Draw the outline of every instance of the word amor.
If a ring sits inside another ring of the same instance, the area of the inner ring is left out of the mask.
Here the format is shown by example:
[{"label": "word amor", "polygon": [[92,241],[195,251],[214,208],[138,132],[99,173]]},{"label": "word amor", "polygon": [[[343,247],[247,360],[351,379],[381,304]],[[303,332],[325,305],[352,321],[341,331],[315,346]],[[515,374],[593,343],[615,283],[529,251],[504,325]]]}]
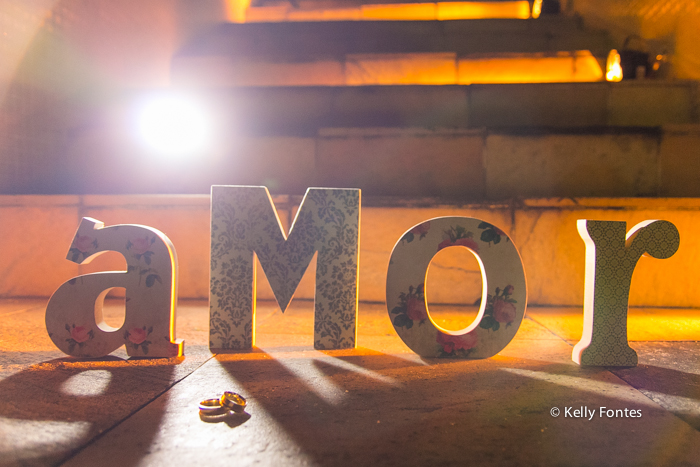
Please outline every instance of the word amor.
[{"label": "word amor", "polygon": [[[360,189],[309,188],[286,236],[266,187],[213,186],[211,197],[210,348],[214,353],[249,350],[255,344],[255,256],[259,261],[282,311],[287,307],[314,254],[318,253],[315,286],[314,348],[321,349],[355,348],[358,299]],[[515,336],[525,313],[527,298],[525,275],[520,255],[509,237],[497,227],[474,217],[443,217],[425,221],[410,228],[394,245],[387,272],[386,301],[392,324],[407,346],[423,357],[489,358],[503,349]],[[66,258],[82,265],[104,251],[117,251],[126,258],[127,270],[80,275],[66,282],[53,293],[46,310],[46,327],[57,348],[72,356],[101,357],[125,345],[129,356],[165,357],[183,355],[184,343],[175,336],[174,322],[177,297],[177,260],[174,246],[162,232],[146,226],[122,225],[106,227],[96,220],[84,217],[75,235]],[[586,246],[586,261],[583,336],[571,355],[578,364],[597,366],[636,366],[638,357],[627,341],[627,310],[632,273],[641,255],[667,259],[677,251],[681,239],[675,226],[668,221],[650,220],[636,225],[627,234],[625,222],[578,220],[578,230]],[[425,274],[432,258],[441,249],[455,246],[466,247],[474,253],[481,267],[483,288],[481,309],[473,324],[458,333],[441,329],[430,320],[425,294]],[[100,313],[104,296],[114,287],[124,287],[126,295],[125,323],[118,330],[105,324]]]}]

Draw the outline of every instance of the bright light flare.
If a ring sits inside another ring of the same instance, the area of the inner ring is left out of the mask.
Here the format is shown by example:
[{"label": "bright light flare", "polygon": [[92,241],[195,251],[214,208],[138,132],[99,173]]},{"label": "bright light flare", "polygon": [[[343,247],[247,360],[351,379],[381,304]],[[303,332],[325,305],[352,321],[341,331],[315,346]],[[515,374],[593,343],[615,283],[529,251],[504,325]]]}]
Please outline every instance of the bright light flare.
[{"label": "bright light flare", "polygon": [[622,81],[623,75],[622,69],[620,63],[620,56],[616,49],[612,49],[609,54],[607,59],[606,66],[606,80],[612,82],[617,82]]},{"label": "bright light flare", "polygon": [[205,151],[209,148],[211,140],[211,123],[206,111],[200,103],[189,97],[178,95],[162,95],[146,100],[139,109],[137,119],[137,128],[140,139],[149,149],[157,153],[168,156],[188,156]]},{"label": "bright light flare", "polygon": [[534,20],[540,17],[542,9],[542,0],[535,0],[532,5],[532,11],[531,16]]}]

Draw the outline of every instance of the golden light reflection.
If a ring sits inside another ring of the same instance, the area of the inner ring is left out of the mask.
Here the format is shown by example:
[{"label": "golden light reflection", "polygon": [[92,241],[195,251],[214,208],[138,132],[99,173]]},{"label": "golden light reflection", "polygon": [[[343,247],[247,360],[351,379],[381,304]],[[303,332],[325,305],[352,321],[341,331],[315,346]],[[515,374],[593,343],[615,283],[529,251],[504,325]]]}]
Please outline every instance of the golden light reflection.
[{"label": "golden light reflection", "polygon": [[480,19],[530,19],[530,4],[526,1],[478,2],[450,2],[391,4],[372,4],[362,5],[355,8],[320,9],[298,9],[288,3],[276,6],[256,7],[249,7],[249,0],[227,0],[228,19],[232,22],[273,22],[296,21],[347,21],[370,20],[457,20]]},{"label": "golden light reflection", "polygon": [[497,19],[501,18],[510,19],[528,19],[530,15],[529,3],[521,1],[514,1],[512,2],[442,2],[436,3],[437,7],[437,20],[485,19]]},{"label": "golden light reflection", "polygon": [[[700,333],[700,319],[696,309],[668,308],[650,308],[631,307],[628,309],[627,326],[628,342],[641,341],[693,341],[698,340]],[[581,307],[530,307],[527,312],[530,317],[565,340],[575,343],[580,339],[583,332],[583,313]],[[641,279],[640,271],[635,273],[635,279]],[[634,294],[635,285],[630,293]]]},{"label": "golden light reflection", "polygon": [[226,13],[227,17],[230,22],[239,23],[245,22],[246,17],[246,13],[250,6],[251,0],[226,0]]},{"label": "golden light reflection", "polygon": [[457,83],[456,54],[452,53],[415,53],[411,54],[351,54],[346,56],[344,69],[345,77],[345,84],[350,86],[367,85],[393,85],[397,84],[446,85]]},{"label": "golden light reflection", "polygon": [[623,76],[622,69],[620,63],[620,56],[616,49],[612,49],[609,54],[607,59],[606,66],[606,80],[612,82],[618,82],[622,80]]},{"label": "golden light reflection", "polygon": [[542,0],[534,0],[532,7],[532,11],[531,15],[533,19],[537,19],[540,16],[542,8]]},{"label": "golden light reflection", "polygon": [[176,357],[184,357],[184,339],[180,338],[176,338],[176,328],[178,293],[178,268],[177,255],[173,244],[168,237],[163,236],[163,240],[168,250],[171,270],[171,281],[169,319],[169,334],[170,342],[178,344],[178,349]]},{"label": "golden light reflection", "polygon": [[558,82],[595,82],[603,80],[603,72],[598,62],[590,51],[575,51],[573,52],[559,52],[552,54],[505,54],[481,57],[477,56],[461,58],[458,63],[458,84],[487,83],[535,83]]},{"label": "golden light reflection", "polygon": [[507,83],[595,82],[604,81],[604,74],[596,58],[588,51],[523,54],[495,54],[458,57],[455,52],[391,54],[348,54],[344,60],[290,63],[243,60],[234,62],[225,57],[214,61],[187,57],[180,59],[175,66],[177,82],[181,84],[196,84],[200,86],[319,86],[405,85],[437,85]]}]

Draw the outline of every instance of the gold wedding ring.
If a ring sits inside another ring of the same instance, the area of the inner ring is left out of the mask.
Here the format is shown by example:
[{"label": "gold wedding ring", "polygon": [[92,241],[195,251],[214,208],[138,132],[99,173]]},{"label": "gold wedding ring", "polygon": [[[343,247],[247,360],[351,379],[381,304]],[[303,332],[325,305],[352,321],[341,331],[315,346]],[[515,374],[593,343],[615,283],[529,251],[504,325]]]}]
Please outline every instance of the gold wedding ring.
[{"label": "gold wedding ring", "polygon": [[214,423],[226,420],[235,413],[243,413],[247,403],[245,398],[237,393],[228,391],[222,394],[219,398],[215,398],[202,400],[199,404],[199,413],[201,420],[210,423]]},{"label": "gold wedding ring", "polygon": [[207,399],[200,402],[199,405],[200,414],[207,416],[223,414],[229,411],[229,409],[222,406],[221,399],[213,398],[211,399]]},{"label": "gold wedding ring", "polygon": [[221,397],[219,401],[221,406],[229,410],[236,412],[240,412],[244,411],[247,403],[245,398],[239,394],[234,392],[224,392]]}]

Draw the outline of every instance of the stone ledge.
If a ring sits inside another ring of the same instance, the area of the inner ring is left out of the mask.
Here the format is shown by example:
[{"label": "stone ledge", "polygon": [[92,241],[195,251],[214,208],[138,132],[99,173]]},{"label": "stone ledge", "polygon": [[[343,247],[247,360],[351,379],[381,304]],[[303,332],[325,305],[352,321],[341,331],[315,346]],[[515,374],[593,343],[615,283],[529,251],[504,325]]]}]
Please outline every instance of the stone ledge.
[{"label": "stone ledge", "polygon": [[[622,198],[528,199],[497,203],[451,204],[441,199],[401,198],[364,198],[362,215],[360,273],[360,301],[384,302],[387,263],[395,242],[415,224],[438,216],[464,216],[480,218],[497,226],[509,234],[520,251],[528,279],[529,303],[535,305],[581,306],[583,302],[584,244],[577,234],[576,219],[588,219],[626,221],[628,229],[639,222],[650,219],[664,219],[673,222],[681,233],[681,248],[672,258],[665,260],[641,259],[634,276],[630,304],[634,306],[677,307],[700,307],[700,292],[694,284],[700,249],[694,234],[700,227],[700,198],[670,199]],[[65,260],[65,255],[81,216],[95,217],[109,225],[125,223],[144,224],[161,230],[174,242],[180,265],[180,298],[206,298],[208,294],[209,258],[209,212],[208,197],[158,196],[158,205],[148,204],[154,197],[124,196],[100,196],[100,205],[90,206],[82,205],[78,196],[73,206],[56,204],[60,196],[30,197],[26,206],[17,206],[18,197],[0,195],[0,246],[0,297],[47,297],[63,282],[79,274],[108,270],[122,270],[124,262],[120,255],[107,253],[84,267]],[[447,255],[434,261],[439,285],[431,289],[431,303],[457,303],[462,289],[478,290],[481,278],[472,265],[462,264],[463,258]],[[282,223],[287,229],[294,216],[300,196],[274,196]],[[315,262],[312,263],[296,293],[296,298],[313,299]],[[259,285],[258,296],[262,299],[274,299],[263,272],[258,269]],[[119,204],[128,199],[129,205]]]}]

